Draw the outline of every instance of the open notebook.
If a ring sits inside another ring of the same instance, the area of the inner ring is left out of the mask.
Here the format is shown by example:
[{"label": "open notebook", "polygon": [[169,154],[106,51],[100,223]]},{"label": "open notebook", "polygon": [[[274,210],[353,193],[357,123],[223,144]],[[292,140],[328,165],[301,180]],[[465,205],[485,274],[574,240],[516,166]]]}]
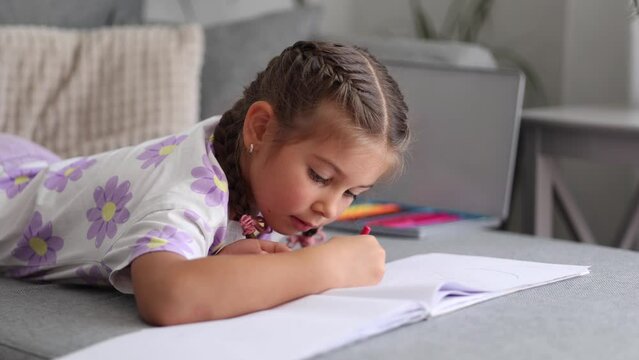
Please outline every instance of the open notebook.
[{"label": "open notebook", "polygon": [[473,304],[521,290],[590,273],[587,266],[550,264],[494,258],[432,253],[414,256],[388,263],[382,282],[376,286],[333,290],[317,295],[308,296],[272,309],[230,319],[161,328],[151,328],[112,339],[68,355],[63,359],[111,359],[120,357],[166,359],[182,358],[191,359],[304,359],[398,327],[454,311]]}]

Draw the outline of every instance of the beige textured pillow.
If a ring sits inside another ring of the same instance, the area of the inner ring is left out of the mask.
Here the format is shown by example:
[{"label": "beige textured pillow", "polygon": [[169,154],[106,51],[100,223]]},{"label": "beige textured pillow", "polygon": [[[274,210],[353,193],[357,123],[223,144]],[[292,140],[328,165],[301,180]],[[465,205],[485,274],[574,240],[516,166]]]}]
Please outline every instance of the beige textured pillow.
[{"label": "beige textured pillow", "polygon": [[148,139],[181,131],[197,122],[199,115],[199,82],[204,46],[202,28],[196,25],[177,26],[132,26],[101,28],[92,30],[65,30],[57,28],[22,26],[0,27],[0,131],[16,134],[43,145],[63,158],[80,155],[87,155],[141,142]]}]

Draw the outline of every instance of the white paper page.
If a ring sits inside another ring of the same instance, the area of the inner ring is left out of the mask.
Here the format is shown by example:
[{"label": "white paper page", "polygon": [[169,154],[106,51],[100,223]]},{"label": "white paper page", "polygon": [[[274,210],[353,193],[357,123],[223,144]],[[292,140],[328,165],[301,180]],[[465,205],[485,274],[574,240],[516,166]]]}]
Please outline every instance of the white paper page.
[{"label": "white paper page", "polygon": [[[234,359],[303,359],[331,350],[357,340],[427,318],[430,309],[431,316],[446,313],[482,301],[533,286],[537,286],[588,273],[588,267],[581,266],[548,264],[493,258],[444,254],[423,254],[392,262],[387,265],[385,275],[379,286],[332,290],[320,295],[309,296],[272,309],[232,319],[171,327],[149,329],[112,339],[72,354],[62,359],[120,359],[124,355],[131,358],[171,359],[176,358],[200,359],[209,358]],[[463,296],[449,296],[456,293]]]},{"label": "white paper page", "polygon": [[525,284],[499,291],[493,291],[471,294],[464,296],[455,296],[443,297],[439,302],[432,306],[431,316],[436,316],[444,314],[491,299],[513,293],[519,291],[552,283],[588,274],[590,272],[586,269],[586,273],[575,273],[541,282]]},{"label": "white paper page", "polygon": [[[521,290],[587,274],[589,273],[588,266],[553,264],[487,257],[432,253],[413,256],[389,263],[386,269],[386,273],[380,286],[405,286],[416,282],[439,283],[442,287],[438,288],[439,295],[430,293],[424,295],[425,304],[430,311],[432,317],[499,296]],[[477,294],[464,296],[444,296],[442,290],[451,291],[459,290],[459,294],[477,292]]]},{"label": "white paper page", "polygon": [[423,320],[427,314],[418,302],[351,298],[314,295],[297,300],[273,309],[231,319],[168,327],[148,329],[111,339],[61,358],[65,360],[86,359],[94,360],[130,358],[155,359],[301,359],[310,357],[405,324]]},{"label": "white paper page", "polygon": [[323,295],[329,295],[339,297],[390,299],[400,299],[417,301],[423,304],[427,309],[429,305],[437,303],[441,293],[440,288],[446,283],[438,279],[430,279],[426,278],[421,281],[417,278],[411,279],[406,278],[405,283],[387,284],[383,281],[379,284],[375,286],[365,287],[348,288],[334,289],[324,292]]}]

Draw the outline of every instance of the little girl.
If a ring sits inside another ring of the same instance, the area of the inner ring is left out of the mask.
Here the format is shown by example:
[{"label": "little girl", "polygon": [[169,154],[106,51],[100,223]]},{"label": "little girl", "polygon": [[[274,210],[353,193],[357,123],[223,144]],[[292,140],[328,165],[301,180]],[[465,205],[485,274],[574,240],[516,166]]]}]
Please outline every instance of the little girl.
[{"label": "little girl", "polygon": [[271,230],[293,237],[293,241],[310,244],[317,229],[334,220],[358,195],[370,188],[383,176],[399,168],[409,135],[406,119],[406,106],[398,87],[382,65],[363,49],[321,42],[298,42],[275,57],[245,90],[242,98],[220,117],[205,120],[183,133],[96,155],[59,161],[52,153],[11,135],[0,135],[0,271],[11,277],[40,281],[60,281],[110,285],[124,293],[134,293],[141,318],[152,324],[165,325],[225,318],[266,309],[299,297],[333,288],[372,285],[380,281],[384,271],[385,252],[371,235],[341,236],[294,251],[282,243],[265,240]]}]

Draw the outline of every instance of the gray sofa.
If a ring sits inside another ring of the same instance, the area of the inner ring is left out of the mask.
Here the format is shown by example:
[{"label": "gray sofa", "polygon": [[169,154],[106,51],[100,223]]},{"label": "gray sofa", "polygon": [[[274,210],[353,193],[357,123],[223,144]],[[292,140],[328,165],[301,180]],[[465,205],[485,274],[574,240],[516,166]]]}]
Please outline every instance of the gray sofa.
[{"label": "gray sofa", "polygon": [[[440,236],[419,241],[382,239],[390,260],[420,252],[435,251],[498,256],[596,265],[592,276],[586,279],[536,290],[475,307],[437,320],[416,325],[328,354],[325,358],[422,358],[426,356],[437,358],[537,358],[544,356],[574,358],[595,358],[605,354],[618,358],[638,354],[636,342],[631,342],[630,333],[637,340],[639,319],[636,295],[639,283],[630,273],[639,271],[637,254],[598,247],[576,245],[503,233],[473,233],[468,235]],[[242,88],[269,59],[295,40],[314,38],[355,43],[368,48],[381,59],[399,59],[457,66],[495,67],[491,54],[481,47],[447,43],[426,43],[418,40],[365,38],[318,34],[318,20],[321,13],[317,8],[305,8],[269,14],[253,19],[205,27],[206,53],[202,74],[201,118],[222,112],[240,95]],[[45,359],[60,356],[103,340],[147,327],[138,317],[133,297],[108,289],[52,284],[32,284],[0,277],[0,359]],[[0,24],[44,24],[52,26],[88,27],[143,23],[141,1],[119,0],[108,1],[64,0],[0,0]],[[583,344],[571,330],[585,334]],[[604,353],[599,344],[613,350]],[[532,308],[539,313],[529,314],[526,308]],[[565,344],[553,335],[567,338]],[[619,311],[620,306],[628,309],[623,315]],[[215,339],[211,339],[211,349],[215,348]],[[608,314],[596,314],[603,308]],[[584,330],[581,325],[594,327]]]},{"label": "gray sofa", "polygon": [[[466,232],[440,235],[419,241],[381,238],[388,261],[423,252],[441,252],[593,266],[590,275],[509,295],[390,332],[322,355],[326,359],[549,359],[639,359],[639,276],[639,255],[635,252],[499,232]],[[67,354],[95,343],[148,327],[138,317],[133,298],[107,289],[91,289],[49,284],[43,285],[27,284],[14,280],[0,278],[0,359],[46,359]],[[211,354],[213,358],[217,338],[210,341]],[[282,345],[286,344],[286,334],[280,334]],[[121,359],[126,359],[126,349],[123,349]]]}]

